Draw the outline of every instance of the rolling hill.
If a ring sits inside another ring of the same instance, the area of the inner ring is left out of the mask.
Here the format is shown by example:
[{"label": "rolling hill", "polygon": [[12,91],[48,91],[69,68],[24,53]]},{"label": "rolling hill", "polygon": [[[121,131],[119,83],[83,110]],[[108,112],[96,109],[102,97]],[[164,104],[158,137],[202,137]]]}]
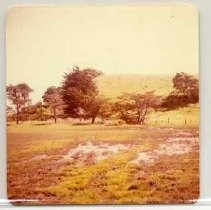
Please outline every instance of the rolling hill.
[{"label": "rolling hill", "polygon": [[124,92],[131,93],[144,93],[148,91],[156,90],[155,94],[158,95],[163,95],[163,96],[167,95],[171,92],[172,88],[172,77],[170,76],[156,76],[128,74],[114,74],[112,75],[103,75],[97,78],[97,83],[100,94],[101,94],[109,98],[115,98],[120,95]]}]

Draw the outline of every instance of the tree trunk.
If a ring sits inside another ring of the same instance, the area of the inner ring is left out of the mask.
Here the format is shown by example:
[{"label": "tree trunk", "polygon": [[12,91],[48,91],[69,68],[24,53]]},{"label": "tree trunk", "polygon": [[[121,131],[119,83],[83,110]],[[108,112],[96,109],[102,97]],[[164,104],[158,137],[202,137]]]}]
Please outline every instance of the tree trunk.
[{"label": "tree trunk", "polygon": [[55,125],[57,122],[57,113],[55,108],[54,110],[54,119]]},{"label": "tree trunk", "polygon": [[91,123],[94,124],[95,122],[96,116],[92,116],[92,118]]},{"label": "tree trunk", "polygon": [[138,108],[137,114],[138,116],[136,122],[137,120],[137,124],[139,124],[141,119],[141,113],[139,109]]},{"label": "tree trunk", "polygon": [[139,106],[138,109],[138,122],[136,123],[141,124],[142,124],[143,119],[142,121],[143,116],[142,118],[143,112],[144,104],[143,104]]},{"label": "tree trunk", "polygon": [[19,124],[19,118],[18,113],[16,119],[16,124]]},{"label": "tree trunk", "polygon": [[144,125],[145,124],[145,120],[147,113],[148,107],[148,103],[145,108],[145,110],[144,114],[142,118],[142,124]]},{"label": "tree trunk", "polygon": [[140,126],[141,125],[145,124],[143,123],[143,119],[141,118],[139,122]]},{"label": "tree trunk", "polygon": [[16,124],[19,124],[19,111],[17,107],[17,109],[16,122]]},{"label": "tree trunk", "polygon": [[91,122],[93,125],[95,122],[95,120],[100,110],[100,107],[96,108],[95,112],[93,114]]}]

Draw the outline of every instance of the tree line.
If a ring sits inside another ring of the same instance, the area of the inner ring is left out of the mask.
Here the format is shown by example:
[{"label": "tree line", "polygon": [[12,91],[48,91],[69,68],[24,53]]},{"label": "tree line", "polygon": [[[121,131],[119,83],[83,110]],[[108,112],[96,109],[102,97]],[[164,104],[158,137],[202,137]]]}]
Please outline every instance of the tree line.
[{"label": "tree line", "polygon": [[29,120],[40,120],[44,121],[53,118],[56,124],[58,118],[77,118],[81,122],[84,120],[90,120],[91,123],[95,123],[96,118],[100,118],[103,120],[113,117],[121,120],[128,124],[145,124],[147,114],[153,110],[159,110],[164,111],[186,106],[193,103],[198,103],[199,99],[199,88],[198,79],[192,76],[182,72],[175,75],[172,80],[173,91],[168,96],[164,97],[156,95],[155,90],[142,93],[142,89],[139,93],[125,93],[113,100],[100,95],[96,82],[96,78],[102,75],[102,72],[91,68],[80,69],[77,65],[70,72],[65,74],[62,83],[61,87],[50,86],[43,94],[42,99],[43,100],[35,104],[31,104],[30,93],[34,91],[32,89],[28,84],[24,83],[13,85],[8,85],[6,88],[7,98],[11,104],[7,106],[7,112],[11,114],[11,110],[15,111],[10,117],[11,120],[16,120],[17,125],[20,121]]}]

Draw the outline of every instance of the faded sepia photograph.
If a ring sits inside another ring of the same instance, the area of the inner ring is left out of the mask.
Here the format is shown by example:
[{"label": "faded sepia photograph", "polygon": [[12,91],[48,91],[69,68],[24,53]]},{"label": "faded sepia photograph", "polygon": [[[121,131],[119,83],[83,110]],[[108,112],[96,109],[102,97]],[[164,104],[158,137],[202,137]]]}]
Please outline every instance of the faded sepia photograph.
[{"label": "faded sepia photograph", "polygon": [[6,21],[6,48],[7,142],[7,188],[8,198],[14,205],[106,204],[185,204],[195,203],[199,197],[199,31],[197,11],[191,5],[165,6],[110,6],[28,7],[14,7],[8,11]]}]

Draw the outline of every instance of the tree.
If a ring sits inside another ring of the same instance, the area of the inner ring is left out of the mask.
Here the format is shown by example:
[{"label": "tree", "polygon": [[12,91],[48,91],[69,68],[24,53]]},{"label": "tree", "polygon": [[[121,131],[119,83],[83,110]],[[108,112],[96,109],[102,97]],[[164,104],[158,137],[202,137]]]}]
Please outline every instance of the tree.
[{"label": "tree", "polygon": [[54,118],[54,122],[57,123],[57,116],[59,111],[61,112],[62,108],[63,110],[64,103],[62,97],[62,89],[59,87],[52,86],[48,88],[47,89],[42,97],[43,98],[44,106],[51,109]]},{"label": "tree", "polygon": [[51,116],[51,111],[49,107],[46,107],[41,101],[39,102],[38,102],[34,105],[35,109],[36,117],[34,117],[38,120],[45,121]]},{"label": "tree", "polygon": [[173,81],[173,86],[178,94],[179,94],[183,95],[187,97],[188,102],[198,102],[199,98],[199,84],[198,79],[195,78],[191,75],[189,75],[183,72],[176,74],[172,81]]},{"label": "tree", "polygon": [[174,90],[164,99],[163,106],[169,109],[174,108],[186,106],[190,103],[197,103],[199,100],[199,84],[198,79],[194,77],[183,72],[179,73],[178,73],[172,78],[173,86]]},{"label": "tree", "polygon": [[104,97],[102,104],[101,102],[101,107],[98,114],[101,118],[103,120],[107,119],[112,116],[115,112],[115,104],[110,101],[109,99],[105,98]]},{"label": "tree", "polygon": [[71,73],[65,74],[62,89],[63,100],[65,104],[66,105],[64,110],[67,115],[73,118],[80,118],[80,120],[83,118],[92,118],[92,122],[93,124],[98,113],[100,108],[101,100],[98,96],[98,91],[94,79],[102,74],[102,73],[96,70],[88,68],[81,70],[80,71],[79,67],[74,67]]},{"label": "tree", "polygon": [[19,83],[21,84],[14,85],[10,85],[6,87],[6,90],[7,96],[11,103],[14,105],[16,113],[16,124],[19,124],[20,113],[22,109],[23,108],[30,103],[29,95],[33,90],[25,83]]},{"label": "tree", "polygon": [[[103,98],[105,97],[100,96],[96,96],[93,98],[91,98],[87,104],[86,113],[86,118],[91,118],[91,122],[92,124],[94,123],[97,116],[98,115],[100,115],[102,117],[104,115],[106,115],[105,110],[107,102],[107,99]],[[108,116],[108,113],[107,114]]]},{"label": "tree", "polygon": [[145,124],[145,122],[146,116],[150,108],[154,107],[158,101],[158,99],[159,97],[154,95],[154,91],[152,91],[142,94],[134,94],[124,93],[122,96],[118,97],[118,101],[116,103],[116,108],[120,113],[120,118],[124,120],[126,123],[131,124]]},{"label": "tree", "polygon": [[13,121],[14,119],[14,109],[11,107],[7,105],[6,107],[6,111],[7,121]]},{"label": "tree", "polygon": [[37,102],[36,104],[30,105],[26,107],[22,108],[20,115],[21,113],[21,120],[44,120],[44,121],[51,116],[51,112],[50,112],[49,108],[45,107],[42,103],[41,101]]}]

